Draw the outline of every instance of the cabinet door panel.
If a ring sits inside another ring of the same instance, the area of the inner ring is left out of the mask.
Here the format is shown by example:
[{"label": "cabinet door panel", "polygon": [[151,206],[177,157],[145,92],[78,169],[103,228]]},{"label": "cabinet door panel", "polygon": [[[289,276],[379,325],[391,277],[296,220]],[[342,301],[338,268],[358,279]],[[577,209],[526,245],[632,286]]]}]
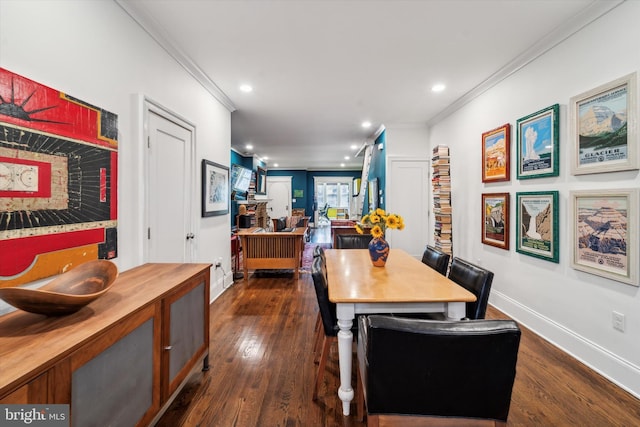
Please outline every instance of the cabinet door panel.
[{"label": "cabinet door panel", "polygon": [[[154,396],[154,326],[155,318],[146,316],[144,321],[105,349],[95,348],[96,354],[72,372],[71,389],[71,412],[72,426],[135,426],[143,419],[147,413],[157,408],[158,400]],[[91,345],[75,357],[79,359],[87,359],[86,352],[93,350]]]},{"label": "cabinet door panel", "polygon": [[166,350],[163,354],[165,366],[168,373],[167,381],[163,387],[165,391],[164,399],[171,395],[192,369],[197,359],[201,358],[208,350],[208,285],[206,280],[197,280],[186,286],[166,299],[164,311],[165,321],[165,332],[164,341]]}]

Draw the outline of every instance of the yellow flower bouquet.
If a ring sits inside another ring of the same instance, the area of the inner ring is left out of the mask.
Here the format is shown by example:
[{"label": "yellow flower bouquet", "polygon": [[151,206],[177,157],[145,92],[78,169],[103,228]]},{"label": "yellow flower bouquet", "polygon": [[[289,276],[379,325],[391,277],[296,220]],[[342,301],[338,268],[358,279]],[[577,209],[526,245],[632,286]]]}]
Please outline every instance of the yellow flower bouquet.
[{"label": "yellow flower bouquet", "polygon": [[361,219],[361,221],[355,226],[356,230],[359,234],[363,234],[363,228],[371,228],[370,232],[373,238],[383,238],[387,229],[393,229],[404,230],[404,220],[400,215],[389,213],[389,214],[384,210],[379,208],[371,211]]}]

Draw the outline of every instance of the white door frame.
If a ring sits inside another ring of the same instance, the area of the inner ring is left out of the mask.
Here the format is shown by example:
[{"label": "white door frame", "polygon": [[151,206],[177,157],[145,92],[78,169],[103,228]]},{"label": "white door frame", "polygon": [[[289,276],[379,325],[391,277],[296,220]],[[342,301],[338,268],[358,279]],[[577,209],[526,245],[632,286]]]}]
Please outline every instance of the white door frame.
[{"label": "white door frame", "polygon": [[[149,158],[146,154],[147,153],[149,137],[149,113],[151,112],[188,130],[191,134],[189,163],[190,173],[186,180],[188,188],[187,190],[191,200],[187,207],[188,211],[187,216],[191,222],[187,228],[195,238],[200,230],[197,230],[198,222],[194,216],[193,204],[198,200],[196,192],[196,170],[195,166],[196,128],[194,124],[162,105],[146,96],[141,96],[143,131],[143,140],[142,149],[144,186],[141,197],[144,201],[142,220],[143,242],[143,262],[148,262],[149,256],[149,240],[147,237],[148,230],[150,225],[149,216],[151,209],[162,208],[150,206],[149,187],[149,175],[150,171]],[[194,238],[188,240],[191,244],[188,245],[185,252],[186,261],[189,262],[196,258]]]}]

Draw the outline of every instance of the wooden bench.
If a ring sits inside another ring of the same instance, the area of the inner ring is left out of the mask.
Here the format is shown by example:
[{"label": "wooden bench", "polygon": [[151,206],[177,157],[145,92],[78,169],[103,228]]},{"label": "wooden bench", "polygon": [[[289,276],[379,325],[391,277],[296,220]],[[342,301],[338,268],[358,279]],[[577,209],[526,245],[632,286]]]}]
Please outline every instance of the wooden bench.
[{"label": "wooden bench", "polygon": [[299,279],[299,269],[302,259],[302,254],[304,247],[304,238],[307,232],[307,227],[298,227],[289,232],[266,232],[263,228],[253,228],[244,230],[237,232],[241,240],[243,259],[244,281],[248,279],[248,270],[271,269],[294,269],[294,279]]}]

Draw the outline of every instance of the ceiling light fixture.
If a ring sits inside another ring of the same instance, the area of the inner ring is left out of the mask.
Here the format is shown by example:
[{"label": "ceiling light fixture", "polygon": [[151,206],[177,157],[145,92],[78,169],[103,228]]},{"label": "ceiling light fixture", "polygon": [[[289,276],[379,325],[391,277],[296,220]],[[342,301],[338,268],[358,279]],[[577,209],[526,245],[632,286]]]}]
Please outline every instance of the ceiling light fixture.
[{"label": "ceiling light fixture", "polygon": [[366,128],[370,128],[372,124],[370,121],[364,121],[361,125],[362,127],[366,129]]},{"label": "ceiling light fixture", "polygon": [[356,144],[353,144],[350,146],[351,150],[356,150],[360,147]]},{"label": "ceiling light fixture", "polygon": [[349,160],[350,158],[350,156],[344,156],[344,160]]},{"label": "ceiling light fixture", "polygon": [[279,167],[279,165],[280,164],[276,163],[272,166],[277,167]]},{"label": "ceiling light fixture", "polygon": [[248,143],[249,144],[246,144],[245,148],[248,150],[253,150],[253,148],[254,148],[252,144]]},{"label": "ceiling light fixture", "polygon": [[444,91],[446,87],[444,84],[440,83],[433,85],[431,89],[432,91],[433,92],[438,93]]},{"label": "ceiling light fixture", "polygon": [[345,164],[343,163],[340,164],[341,167],[345,167]]},{"label": "ceiling light fixture", "polygon": [[239,87],[240,91],[244,92],[245,93],[249,93],[253,91],[253,87],[251,85],[247,84],[241,84]]}]

